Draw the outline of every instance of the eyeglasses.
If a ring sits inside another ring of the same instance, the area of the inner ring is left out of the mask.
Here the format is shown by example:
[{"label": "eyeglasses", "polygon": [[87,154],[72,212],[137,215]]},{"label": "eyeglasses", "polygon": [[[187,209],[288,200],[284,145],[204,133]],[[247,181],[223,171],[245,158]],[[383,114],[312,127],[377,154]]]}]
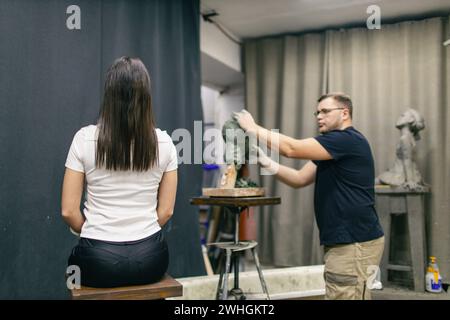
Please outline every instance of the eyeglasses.
[{"label": "eyeglasses", "polygon": [[346,109],[341,107],[339,108],[330,108],[332,109],[323,108],[320,110],[313,113],[315,117],[316,116],[317,116],[322,113],[324,115],[328,114],[329,113],[334,110],[339,110]]}]

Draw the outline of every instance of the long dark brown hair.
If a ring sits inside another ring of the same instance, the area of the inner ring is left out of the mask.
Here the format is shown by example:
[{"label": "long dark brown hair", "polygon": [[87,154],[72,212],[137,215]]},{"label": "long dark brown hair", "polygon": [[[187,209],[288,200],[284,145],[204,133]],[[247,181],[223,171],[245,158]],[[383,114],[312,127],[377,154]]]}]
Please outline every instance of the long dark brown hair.
[{"label": "long dark brown hair", "polygon": [[104,90],[104,95],[98,122],[99,131],[96,154],[96,168],[104,167],[109,170],[122,171],[130,170],[135,171],[146,171],[158,163],[158,147],[152,105],[150,79],[147,69],[139,58],[121,57],[114,62],[107,72]]}]

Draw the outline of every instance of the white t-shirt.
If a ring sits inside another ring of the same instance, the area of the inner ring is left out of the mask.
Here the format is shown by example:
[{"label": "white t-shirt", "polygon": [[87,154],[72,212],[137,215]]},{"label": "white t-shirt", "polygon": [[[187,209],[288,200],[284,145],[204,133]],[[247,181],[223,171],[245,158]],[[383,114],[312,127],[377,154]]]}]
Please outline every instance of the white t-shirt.
[{"label": "white t-shirt", "polygon": [[177,154],[176,149],[169,135],[164,131],[156,129],[159,149],[159,164],[145,172],[121,171],[114,171],[95,168],[95,155],[97,143],[98,131],[97,126],[90,125],[80,129],[75,135],[66,160],[65,166],[73,170],[85,173],[87,187],[84,208],[84,213],[86,220],[82,228],[80,236],[82,237],[107,241],[130,241],[139,240],[149,236],[160,230],[156,210],[158,189],[163,173],[177,169]]}]

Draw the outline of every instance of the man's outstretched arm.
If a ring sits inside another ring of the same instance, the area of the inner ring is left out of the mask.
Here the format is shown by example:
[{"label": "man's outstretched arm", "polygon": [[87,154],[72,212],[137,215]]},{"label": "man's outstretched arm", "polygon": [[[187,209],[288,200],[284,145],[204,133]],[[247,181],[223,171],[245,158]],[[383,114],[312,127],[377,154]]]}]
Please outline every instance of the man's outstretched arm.
[{"label": "man's outstretched arm", "polygon": [[258,139],[264,143],[273,150],[277,150],[282,155],[286,157],[292,158],[314,160],[329,160],[333,158],[326,149],[314,138],[300,139],[295,139],[285,135],[270,131],[256,124],[251,114],[244,110],[238,113],[235,113],[235,118],[239,124],[245,131],[255,135]]}]

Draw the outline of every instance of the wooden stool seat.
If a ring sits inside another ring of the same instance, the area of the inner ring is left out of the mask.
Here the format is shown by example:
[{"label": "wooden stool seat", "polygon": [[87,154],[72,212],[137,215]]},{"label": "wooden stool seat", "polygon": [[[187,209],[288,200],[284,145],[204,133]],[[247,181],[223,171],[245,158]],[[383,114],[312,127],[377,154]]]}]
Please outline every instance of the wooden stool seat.
[{"label": "wooden stool seat", "polygon": [[152,284],[144,285],[122,287],[110,288],[94,288],[81,286],[81,289],[71,289],[71,295],[73,300],[149,300],[164,299],[170,297],[182,296],[183,292],[183,289],[181,284],[170,276],[166,274],[160,281]]}]

